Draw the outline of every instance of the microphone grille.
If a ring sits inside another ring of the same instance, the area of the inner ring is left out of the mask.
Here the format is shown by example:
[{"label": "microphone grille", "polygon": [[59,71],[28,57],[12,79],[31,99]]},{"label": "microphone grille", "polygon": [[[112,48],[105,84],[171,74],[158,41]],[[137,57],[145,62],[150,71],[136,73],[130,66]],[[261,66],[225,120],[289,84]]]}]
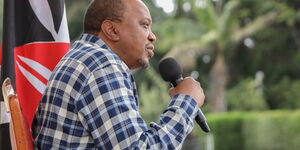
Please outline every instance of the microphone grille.
[{"label": "microphone grille", "polygon": [[159,64],[159,71],[161,75],[164,80],[169,82],[173,82],[182,77],[182,69],[181,67],[174,58],[170,57],[167,58],[162,60]]}]

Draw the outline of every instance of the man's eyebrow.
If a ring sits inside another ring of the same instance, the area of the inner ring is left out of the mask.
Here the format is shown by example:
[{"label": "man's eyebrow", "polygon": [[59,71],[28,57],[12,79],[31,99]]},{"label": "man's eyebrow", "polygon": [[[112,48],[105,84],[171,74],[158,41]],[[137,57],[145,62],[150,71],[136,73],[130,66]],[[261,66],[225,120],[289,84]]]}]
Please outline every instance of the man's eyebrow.
[{"label": "man's eyebrow", "polygon": [[152,24],[152,19],[150,18],[145,18],[145,20],[146,20],[150,23]]}]

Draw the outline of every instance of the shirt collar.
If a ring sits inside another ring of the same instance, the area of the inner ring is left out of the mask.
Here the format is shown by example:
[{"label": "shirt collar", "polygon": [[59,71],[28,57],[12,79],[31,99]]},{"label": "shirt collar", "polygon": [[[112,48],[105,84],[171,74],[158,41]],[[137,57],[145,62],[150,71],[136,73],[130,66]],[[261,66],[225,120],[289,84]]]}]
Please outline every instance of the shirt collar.
[{"label": "shirt collar", "polygon": [[[80,37],[79,40],[80,40],[91,43],[92,45],[96,45],[95,44],[101,48],[102,49],[107,51],[104,52],[108,52],[108,55],[113,55],[113,57],[117,63],[121,65],[124,69],[126,69],[127,72],[131,73],[131,71],[125,63],[116,53],[112,51],[104,41],[98,37],[92,34],[83,33]],[[107,53],[104,53],[104,55],[107,55]]]}]

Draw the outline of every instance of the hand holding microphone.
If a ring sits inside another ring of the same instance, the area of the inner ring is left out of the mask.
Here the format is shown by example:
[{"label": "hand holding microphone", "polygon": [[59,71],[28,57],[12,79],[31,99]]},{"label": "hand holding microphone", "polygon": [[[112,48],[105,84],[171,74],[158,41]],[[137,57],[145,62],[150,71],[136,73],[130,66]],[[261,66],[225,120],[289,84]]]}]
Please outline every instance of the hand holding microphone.
[{"label": "hand holding microphone", "polygon": [[[199,107],[203,105],[205,97],[202,89],[199,82],[195,81],[193,78],[189,77],[183,79],[182,74],[182,69],[179,64],[178,64],[174,58],[167,58],[163,60],[162,60],[159,65],[159,71],[161,75],[164,80],[169,82],[175,87],[170,89],[169,93],[171,97],[176,94],[184,94],[189,95],[195,99]],[[207,132],[211,131],[206,121],[206,119],[203,113],[202,113],[201,109],[198,110],[200,110],[195,119],[196,121],[203,131]]]},{"label": "hand holding microphone", "polygon": [[169,94],[171,97],[177,94],[184,94],[189,95],[195,99],[199,107],[201,107],[202,106],[204,102],[205,96],[199,82],[195,81],[192,77],[186,77],[175,87],[170,89]]}]

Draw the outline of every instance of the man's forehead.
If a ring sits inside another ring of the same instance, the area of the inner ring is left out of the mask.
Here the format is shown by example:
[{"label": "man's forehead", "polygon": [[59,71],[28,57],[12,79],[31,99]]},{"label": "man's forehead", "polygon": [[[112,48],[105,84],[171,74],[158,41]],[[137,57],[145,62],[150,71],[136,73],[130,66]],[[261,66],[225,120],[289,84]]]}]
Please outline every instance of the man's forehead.
[{"label": "man's forehead", "polygon": [[144,15],[145,17],[146,18],[150,20],[151,22],[152,20],[151,15],[149,10],[147,6],[140,0],[127,0],[125,3],[126,9],[124,13],[129,12],[133,12],[137,14]]}]

